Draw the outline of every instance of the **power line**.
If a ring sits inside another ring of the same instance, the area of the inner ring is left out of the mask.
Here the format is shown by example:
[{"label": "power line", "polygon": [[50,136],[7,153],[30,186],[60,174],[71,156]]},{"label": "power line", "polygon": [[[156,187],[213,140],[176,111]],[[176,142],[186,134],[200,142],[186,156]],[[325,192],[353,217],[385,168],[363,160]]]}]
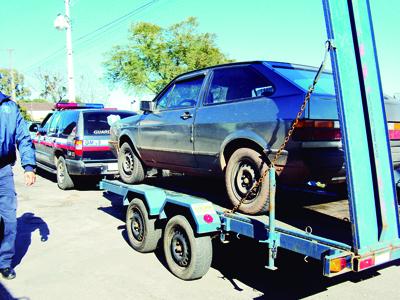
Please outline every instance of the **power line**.
[{"label": "power line", "polygon": [[139,7],[128,13],[98,28],[91,32],[80,37],[75,41],[73,42],[78,42],[83,39],[101,30],[111,26],[116,23],[121,22],[133,15],[137,14],[139,11],[143,10],[149,6],[153,5],[154,3],[158,1],[159,0],[152,0]]},{"label": "power line", "polygon": [[[151,0],[122,16],[117,18],[110,22],[101,26],[94,30],[84,35],[73,41],[77,48],[78,47],[83,44],[91,41],[90,37],[97,34],[101,35],[128,19],[130,17],[149,7],[150,6],[159,1],[160,0]],[[65,50],[65,47],[61,47],[46,57],[40,60],[25,68],[25,72],[28,72],[33,69],[41,65],[51,59],[59,55],[63,51]]]}]

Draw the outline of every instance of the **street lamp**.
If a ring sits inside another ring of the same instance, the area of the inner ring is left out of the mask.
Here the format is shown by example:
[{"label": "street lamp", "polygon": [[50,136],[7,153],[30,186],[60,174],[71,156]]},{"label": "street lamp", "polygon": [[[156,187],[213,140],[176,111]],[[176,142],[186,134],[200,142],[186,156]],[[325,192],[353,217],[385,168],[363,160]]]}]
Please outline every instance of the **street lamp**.
[{"label": "street lamp", "polygon": [[68,84],[68,98],[69,102],[75,102],[75,86],[74,81],[73,60],[72,41],[71,32],[70,13],[69,8],[69,4],[70,0],[65,0],[65,15],[59,13],[54,22],[54,27],[61,31],[66,29],[66,38],[67,58],[67,62]]}]

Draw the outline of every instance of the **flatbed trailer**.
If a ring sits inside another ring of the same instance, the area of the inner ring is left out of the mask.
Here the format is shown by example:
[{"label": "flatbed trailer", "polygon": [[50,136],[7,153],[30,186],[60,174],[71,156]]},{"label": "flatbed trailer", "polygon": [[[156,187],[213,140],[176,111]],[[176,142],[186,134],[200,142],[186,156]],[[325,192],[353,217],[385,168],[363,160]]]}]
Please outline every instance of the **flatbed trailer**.
[{"label": "flatbed trailer", "polygon": [[[398,208],[389,143],[387,123],[385,117],[382,91],[369,3],[369,0],[323,0],[324,10],[334,77],[346,167],[348,194],[348,210],[349,238],[341,239],[332,234],[322,236],[313,234],[311,228],[301,229],[286,221],[276,219],[276,206],[281,203],[275,203],[275,171],[273,167],[269,170],[270,198],[269,211],[267,215],[254,217],[232,212],[207,200],[186,194],[174,192],[155,186],[142,184],[128,185],[118,181],[103,180],[100,185],[103,190],[123,196],[124,204],[128,205],[127,216],[127,232],[132,247],[141,252],[149,252],[155,250],[161,239],[167,263],[172,273],[181,279],[188,280],[202,277],[210,267],[212,258],[211,237],[218,237],[225,242],[227,235],[242,235],[268,245],[268,256],[266,267],[274,271],[278,248],[287,249],[321,261],[323,266],[323,275],[330,277],[350,271],[357,272],[395,260],[400,259],[400,230]],[[333,233],[335,228],[329,227]]]},{"label": "flatbed trailer", "polygon": [[[136,211],[138,202],[143,203],[146,211],[141,213],[147,220],[137,222],[134,217],[133,221],[127,220],[127,226],[137,227],[137,233],[148,230],[138,223],[145,224],[152,219],[156,225],[152,229],[159,232],[151,235],[150,239],[156,239],[157,243],[153,242],[150,248],[143,249],[140,244],[130,241],[133,248],[141,252],[150,252],[154,250],[162,238],[162,232],[168,222],[176,215],[183,216],[191,226],[192,232],[185,233],[185,235],[192,235],[189,240],[207,237],[211,240],[211,238],[218,238],[223,242],[227,242],[233,238],[247,237],[261,243],[271,245],[267,254],[266,268],[275,270],[274,260],[277,256],[278,248],[286,249],[314,259],[322,261],[323,275],[330,277],[350,271],[359,271],[400,258],[400,246],[383,249],[362,257],[355,254],[351,241],[351,225],[348,219],[348,215],[342,207],[348,205],[347,200],[326,201],[321,205],[315,205],[315,210],[321,213],[317,221],[304,220],[300,226],[291,220],[285,213],[281,213],[284,221],[271,218],[271,214],[265,215],[251,216],[238,213],[230,214],[228,208],[199,197],[169,190],[158,184],[162,179],[157,179],[157,183],[131,185],[123,183],[117,180],[103,180],[100,187],[108,192],[121,196],[122,201],[125,206],[132,205]],[[195,276],[187,277],[186,273],[182,274],[182,269],[169,265],[177,263],[172,259],[168,264],[172,273],[182,279],[189,280],[201,277],[205,274],[212,262],[212,249],[207,249],[208,257],[203,257],[200,266],[204,266],[200,273],[196,270],[192,271]],[[331,218],[324,220],[324,214],[331,215],[332,209],[342,210],[335,211],[337,220],[333,223]],[[294,208],[293,213],[299,213],[298,218],[308,218],[303,214]],[[168,178],[166,179],[179,184],[180,179]],[[322,235],[316,235],[312,233],[313,229],[322,233]],[[134,232],[136,229],[127,228],[127,232]],[[170,251],[170,247],[164,246],[164,251]],[[331,237],[325,237],[328,231]],[[183,250],[196,251],[192,248]],[[334,206],[326,209],[327,205]],[[212,199],[218,195],[211,195]],[[133,208],[129,206],[128,211]],[[275,238],[273,242],[269,239]],[[143,236],[143,241],[147,236]],[[210,248],[211,243],[207,243]]]}]

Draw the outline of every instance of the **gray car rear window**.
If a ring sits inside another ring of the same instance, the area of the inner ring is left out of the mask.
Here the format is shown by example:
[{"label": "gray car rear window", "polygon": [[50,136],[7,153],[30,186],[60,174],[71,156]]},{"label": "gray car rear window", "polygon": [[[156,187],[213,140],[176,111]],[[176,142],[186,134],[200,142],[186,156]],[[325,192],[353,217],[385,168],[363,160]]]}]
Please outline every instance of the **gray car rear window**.
[{"label": "gray car rear window", "polygon": [[[307,90],[312,83],[317,71],[292,68],[285,68],[275,67],[274,69],[288,79],[292,81],[299,86],[305,90]],[[324,94],[330,94],[334,95],[335,93],[333,77],[331,73],[323,72],[315,88],[314,92]]]},{"label": "gray car rear window", "polygon": [[134,115],[134,113],[112,111],[102,112],[84,112],[84,135],[110,135],[110,126],[107,118],[112,115],[120,116],[121,119]]}]

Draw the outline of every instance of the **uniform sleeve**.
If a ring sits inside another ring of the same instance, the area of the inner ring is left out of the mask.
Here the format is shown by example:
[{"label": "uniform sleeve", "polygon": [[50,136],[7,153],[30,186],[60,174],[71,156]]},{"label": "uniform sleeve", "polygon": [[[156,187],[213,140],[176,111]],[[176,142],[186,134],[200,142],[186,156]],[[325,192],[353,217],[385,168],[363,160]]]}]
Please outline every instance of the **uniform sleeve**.
[{"label": "uniform sleeve", "polygon": [[18,149],[21,159],[21,164],[25,171],[32,171],[35,166],[36,168],[35,150],[27,127],[25,122],[20,113],[19,109],[17,107],[17,113],[16,136],[16,141]]}]

